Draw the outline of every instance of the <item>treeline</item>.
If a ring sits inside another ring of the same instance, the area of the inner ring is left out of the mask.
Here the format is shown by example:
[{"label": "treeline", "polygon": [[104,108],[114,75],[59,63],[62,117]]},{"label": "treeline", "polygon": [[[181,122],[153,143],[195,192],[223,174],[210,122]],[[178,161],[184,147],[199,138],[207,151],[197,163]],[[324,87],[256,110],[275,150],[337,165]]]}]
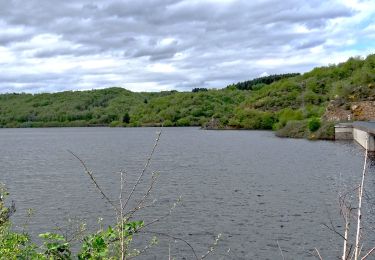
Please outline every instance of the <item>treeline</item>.
[{"label": "treeline", "polygon": [[258,90],[263,87],[263,86],[268,85],[276,81],[287,78],[298,76],[301,74],[299,73],[288,73],[286,74],[278,74],[260,77],[250,80],[229,85],[227,88],[235,88],[241,90]]},{"label": "treeline", "polygon": [[346,107],[349,102],[365,100],[375,100],[375,55],[370,55],[366,59],[358,58],[352,58],[341,64],[317,68],[303,75],[283,74],[288,75],[270,84],[266,84],[266,79],[271,81],[278,79],[276,77],[258,80],[264,85],[260,89],[242,90],[234,87],[217,90],[211,89],[198,88],[191,92],[166,91],[155,93],[140,93],[132,92],[122,88],[114,88],[86,91],[71,91],[49,94],[0,94],[0,127],[43,127],[68,126],[200,126],[218,129],[282,129],[294,122],[298,122],[298,135],[316,134],[316,127],[308,128],[309,122],[321,118],[325,111],[328,103],[334,101]]}]

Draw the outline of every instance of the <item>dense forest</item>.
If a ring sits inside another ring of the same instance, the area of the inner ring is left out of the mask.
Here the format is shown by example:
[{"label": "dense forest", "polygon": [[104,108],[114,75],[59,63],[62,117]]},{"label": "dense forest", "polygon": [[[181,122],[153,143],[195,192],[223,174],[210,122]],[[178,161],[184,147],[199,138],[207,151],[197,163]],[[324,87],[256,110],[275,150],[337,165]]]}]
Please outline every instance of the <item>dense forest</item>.
[{"label": "dense forest", "polygon": [[268,85],[276,81],[286,78],[294,77],[300,75],[300,73],[288,73],[286,74],[278,74],[266,76],[261,77],[246,81],[237,83],[235,84],[229,85],[228,88],[234,88],[232,87],[242,90],[256,90],[261,88],[266,85]]},{"label": "dense forest", "polygon": [[331,138],[327,132],[332,131],[332,125],[324,123],[321,119],[330,103],[334,103],[343,106],[351,102],[366,100],[374,100],[375,94],[375,55],[370,55],[365,59],[357,57],[340,64],[316,68],[309,72],[302,74],[286,74],[269,76],[231,85],[222,89],[213,89],[197,88],[190,92],[164,91],[156,93],[135,93],[119,87],[87,91],[69,91],[57,93],[27,94],[23,93],[0,94],[0,127],[49,127],[72,126],[167,126],[202,126],[217,129],[268,129],[279,130],[280,135],[289,135],[282,132],[282,128],[297,137],[324,138]]}]

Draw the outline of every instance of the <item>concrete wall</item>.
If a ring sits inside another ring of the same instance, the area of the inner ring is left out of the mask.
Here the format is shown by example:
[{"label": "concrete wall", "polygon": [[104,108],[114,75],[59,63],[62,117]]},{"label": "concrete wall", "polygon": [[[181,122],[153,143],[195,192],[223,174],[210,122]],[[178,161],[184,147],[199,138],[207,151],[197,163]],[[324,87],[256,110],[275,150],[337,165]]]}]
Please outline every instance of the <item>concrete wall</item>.
[{"label": "concrete wall", "polygon": [[[375,151],[375,136],[368,133],[364,131],[354,128],[353,129],[353,136],[354,140],[358,142],[359,144],[365,148],[367,147],[368,151]],[[367,145],[366,143],[367,140]]]},{"label": "concrete wall", "polygon": [[335,140],[352,140],[353,138],[353,124],[351,123],[340,123],[335,125]]},{"label": "concrete wall", "polygon": [[335,126],[335,140],[352,140],[353,138],[353,128],[350,126]]}]

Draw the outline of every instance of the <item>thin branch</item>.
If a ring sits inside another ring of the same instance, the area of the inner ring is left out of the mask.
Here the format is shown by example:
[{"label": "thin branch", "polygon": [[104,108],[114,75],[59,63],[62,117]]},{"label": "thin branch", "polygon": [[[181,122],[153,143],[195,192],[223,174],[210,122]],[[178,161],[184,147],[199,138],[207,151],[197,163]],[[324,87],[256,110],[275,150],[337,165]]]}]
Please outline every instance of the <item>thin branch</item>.
[{"label": "thin branch", "polygon": [[320,254],[317,248],[314,248],[314,250],[315,250],[317,254],[319,259],[322,260],[323,260],[323,259]]},{"label": "thin branch", "polygon": [[168,253],[168,259],[171,260],[171,247],[169,242],[169,245],[168,250],[169,248]]},{"label": "thin branch", "polygon": [[368,256],[374,252],[375,252],[375,247],[373,247],[366,255],[361,258],[361,260],[363,260],[367,258]]},{"label": "thin branch", "polygon": [[283,260],[285,260],[282,250],[279,244],[278,239],[277,242],[278,248],[279,250]]},{"label": "thin branch", "polygon": [[125,258],[125,254],[124,235],[124,226],[123,207],[122,205],[123,201],[123,188],[124,180],[123,171],[120,171],[120,193],[119,197],[120,211],[121,231],[120,233],[121,237],[120,241],[121,245],[121,260],[124,260]]},{"label": "thin branch", "polygon": [[349,259],[349,257],[352,252],[353,248],[353,244],[351,244],[349,250],[348,251],[345,259]]},{"label": "thin branch", "polygon": [[329,229],[329,230],[333,232],[345,240],[346,240],[346,238],[334,228],[328,226],[327,224],[323,223],[322,224],[322,225]]},{"label": "thin branch", "polygon": [[193,247],[189,242],[184,239],[170,235],[165,233],[153,231],[143,231],[144,233],[148,233],[157,235],[164,236],[171,238],[175,240],[178,240],[184,242],[191,250],[195,258],[195,259],[199,260],[199,259]]},{"label": "thin branch", "polygon": [[150,244],[149,244],[145,246],[134,255],[131,255],[126,258],[127,259],[129,260],[137,257],[140,255],[141,255],[151,248],[152,248],[153,244],[154,245],[153,241],[151,241]]},{"label": "thin branch", "polygon": [[147,191],[145,193],[142,198],[138,203],[136,207],[135,207],[131,210],[130,211],[125,213],[124,216],[128,216],[128,218],[132,218],[131,217],[136,211],[146,207],[148,207],[144,205],[144,204],[147,198],[149,197],[152,190],[157,180],[157,176],[156,173],[153,173],[152,175],[152,179]]},{"label": "thin branch", "polygon": [[161,131],[159,131],[156,138],[155,143],[148,158],[144,167],[139,175],[137,180],[132,189],[128,197],[123,206],[124,210],[125,209],[131,198],[133,194],[140,182],[144,174],[148,168],[154,153],[159,142],[161,134]]},{"label": "thin branch", "polygon": [[85,162],[77,155],[70,150],[66,150],[71,154],[75,157],[75,158],[79,160],[84,169],[86,174],[90,177],[91,180],[94,184],[97,189],[101,194],[106,201],[111,205],[116,212],[117,213],[119,214],[119,210],[115,205],[103,191],[102,189],[97,182],[91,170],[89,170]]},{"label": "thin branch", "polygon": [[181,196],[173,205],[170,209],[168,213],[158,218],[157,218],[150,222],[142,226],[140,229],[143,229],[149,226],[166,218],[170,216],[175,208],[176,208],[177,204],[181,201]]},{"label": "thin branch", "polygon": [[218,243],[221,237],[221,234],[217,234],[219,235],[216,237],[212,246],[210,246],[209,250],[205,253],[207,254],[202,255],[200,259],[202,260],[203,259],[210,255],[214,250]]}]

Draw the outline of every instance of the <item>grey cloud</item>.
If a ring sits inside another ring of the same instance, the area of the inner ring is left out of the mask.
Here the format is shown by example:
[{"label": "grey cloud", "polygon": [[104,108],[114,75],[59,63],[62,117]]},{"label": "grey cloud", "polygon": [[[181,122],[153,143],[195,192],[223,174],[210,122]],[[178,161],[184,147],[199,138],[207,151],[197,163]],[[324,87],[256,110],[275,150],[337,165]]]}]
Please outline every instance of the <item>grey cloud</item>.
[{"label": "grey cloud", "polygon": [[[0,0],[0,32],[2,27],[24,26],[31,33],[18,35],[0,34],[0,45],[6,46],[17,58],[18,62],[28,64],[30,57],[28,51],[34,54],[30,58],[47,60],[63,56],[64,60],[88,59],[92,56],[115,60],[120,64],[118,68],[78,69],[74,71],[64,71],[60,74],[35,77],[24,75],[23,79],[7,79],[7,84],[29,84],[31,90],[36,80],[45,89],[61,89],[68,85],[72,88],[83,86],[85,76],[91,80],[88,84],[108,85],[113,84],[115,79],[122,83],[153,82],[160,85],[174,86],[181,89],[187,89],[198,84],[207,87],[214,85],[225,85],[229,81],[238,81],[257,76],[266,70],[270,73],[297,71],[298,66],[291,65],[277,69],[272,66],[260,67],[255,66],[256,60],[277,58],[282,59],[305,54],[310,48],[321,45],[326,48],[325,42],[330,38],[342,38],[342,34],[332,35],[327,29],[330,20],[337,18],[347,18],[356,14],[351,9],[335,1],[301,0],[273,0],[257,1],[239,0],[226,3],[211,1],[169,0],[145,0],[141,1],[121,0],[94,1],[90,0],[63,1],[53,0]],[[41,47],[28,45],[28,39],[41,34],[57,35],[65,44]],[[169,73],[156,73],[145,71],[146,66],[155,63],[169,64],[176,70]],[[293,30],[299,26],[304,26],[312,32],[303,33]],[[307,64],[299,63],[301,70],[309,69],[313,62]],[[0,68],[11,66],[16,69],[15,61],[13,64],[0,64]],[[221,65],[233,61],[239,61],[230,67]],[[166,43],[161,44],[166,38],[173,39]],[[104,75],[101,79],[89,75]],[[12,46],[23,41],[23,46]],[[6,89],[0,85],[0,93]],[[284,49],[293,48],[285,54]],[[111,79],[111,73],[116,76]]]},{"label": "grey cloud", "polygon": [[125,52],[125,56],[135,57],[136,58],[145,56],[150,58],[151,61],[155,61],[160,60],[171,58],[179,51],[178,41],[174,40],[174,41],[170,43],[165,45],[161,45],[157,42],[153,40],[151,40],[143,46],[139,46],[137,49],[136,46],[132,46],[132,49],[130,49]]},{"label": "grey cloud", "polygon": [[321,45],[325,43],[325,40],[323,39],[315,39],[317,40],[312,39],[311,41],[307,41],[299,43],[296,47],[298,48],[296,49],[306,49],[315,47]]},{"label": "grey cloud", "polygon": [[55,73],[32,74],[30,73],[20,73],[4,74],[0,75],[0,83],[3,84],[15,83],[24,84],[32,83],[41,84],[53,82],[59,82],[57,81],[65,82],[71,80],[73,78],[77,79],[77,74],[76,76],[72,70],[72,77],[67,79],[63,78],[61,74]]},{"label": "grey cloud", "polygon": [[9,45],[13,43],[26,41],[30,39],[33,36],[30,34],[16,34],[4,33],[0,33],[0,46],[5,46]]},{"label": "grey cloud", "polygon": [[37,58],[47,58],[59,56],[73,56],[78,57],[80,56],[89,55],[96,52],[98,50],[94,48],[87,47],[75,48],[63,47],[61,48],[55,48],[41,49],[36,51],[33,56]]}]

